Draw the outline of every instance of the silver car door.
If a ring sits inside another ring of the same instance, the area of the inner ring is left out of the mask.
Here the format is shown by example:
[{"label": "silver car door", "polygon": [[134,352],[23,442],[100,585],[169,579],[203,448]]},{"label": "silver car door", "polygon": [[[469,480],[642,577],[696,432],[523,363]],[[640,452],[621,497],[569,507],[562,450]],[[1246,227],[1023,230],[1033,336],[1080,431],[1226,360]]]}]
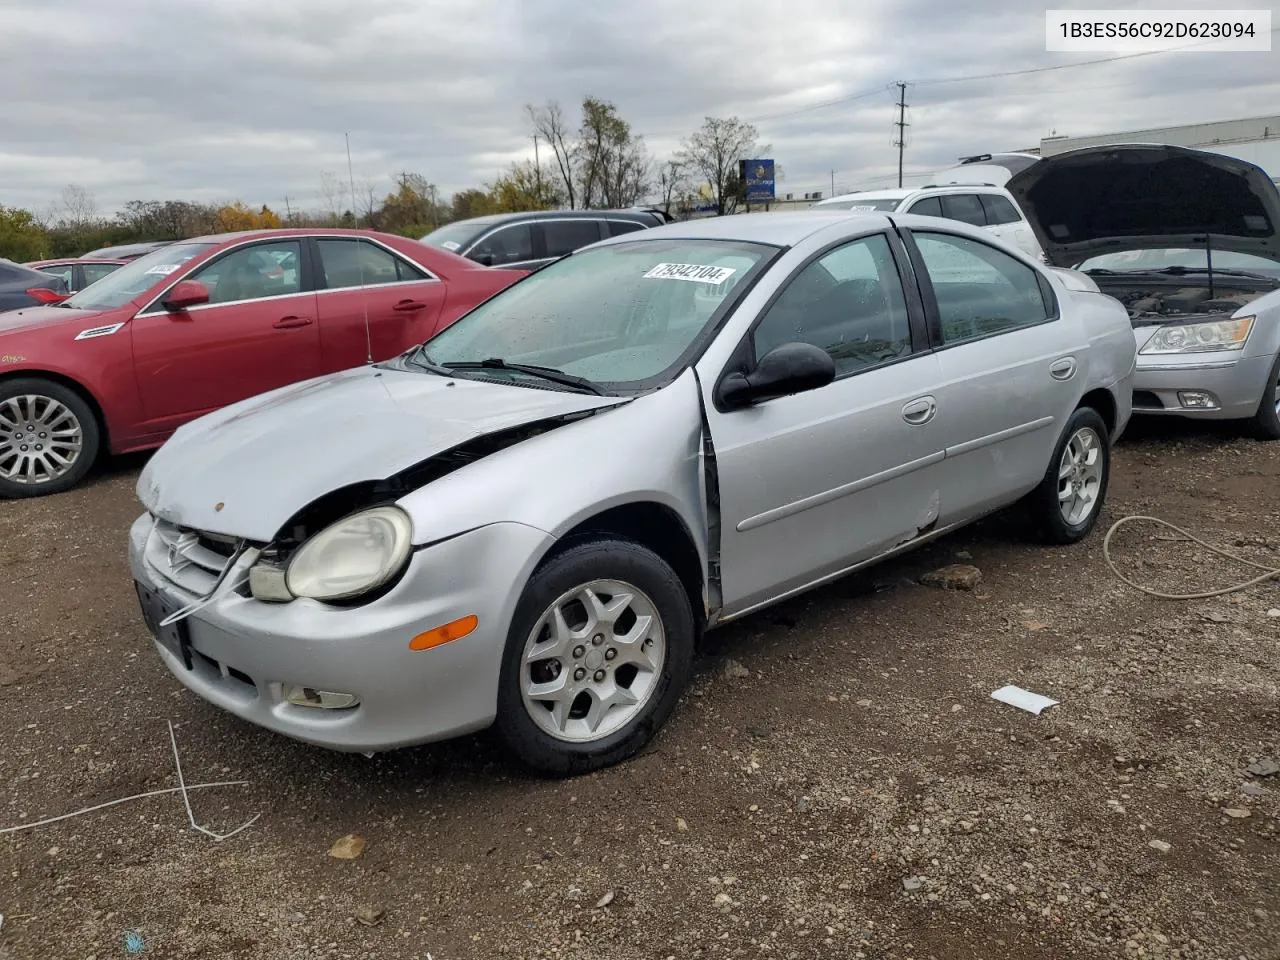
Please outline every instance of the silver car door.
[{"label": "silver car door", "polygon": [[721,585],[724,617],[740,613],[830,576],[932,528],[938,518],[940,487],[937,470],[943,456],[937,420],[938,360],[926,350],[922,313],[913,287],[904,293],[905,254],[895,234],[877,233],[830,247],[801,264],[762,311],[723,374],[750,371],[758,357],[783,343],[801,341],[825,348],[836,362],[837,378],[826,386],[736,410],[718,403],[716,376],[702,376],[705,406],[718,474]]},{"label": "silver car door", "polygon": [[966,520],[1002,505],[1031,490],[1043,476],[1060,431],[1078,401],[1088,355],[1088,337],[1081,322],[1072,315],[1062,316],[1052,285],[1042,271],[989,243],[940,230],[903,231],[918,278],[942,376],[936,394],[941,410],[939,427],[947,456],[941,472],[945,478],[944,525]]}]

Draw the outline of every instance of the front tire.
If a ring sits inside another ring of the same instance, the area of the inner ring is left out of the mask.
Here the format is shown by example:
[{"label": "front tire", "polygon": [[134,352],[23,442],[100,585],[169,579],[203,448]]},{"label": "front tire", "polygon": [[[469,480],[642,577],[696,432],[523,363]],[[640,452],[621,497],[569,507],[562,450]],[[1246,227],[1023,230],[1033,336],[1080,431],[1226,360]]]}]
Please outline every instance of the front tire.
[{"label": "front tire", "polygon": [[100,432],[93,411],[78,393],[62,384],[41,378],[23,378],[0,382],[0,498],[27,498],[62,492],[78,484],[92,466],[99,452]]},{"label": "front tire", "polygon": [[1111,461],[1111,447],[1106,423],[1097,411],[1089,407],[1080,407],[1072,414],[1055,449],[1043,479],[1028,499],[1029,512],[1042,540],[1048,543],[1062,545],[1078,542],[1091,532],[1100,515],[1108,486]]},{"label": "front tire", "polygon": [[496,728],[508,748],[525,764],[544,773],[569,777],[618,763],[642,749],[668,718],[689,678],[696,632],[689,596],[673,568],[654,552],[629,540],[599,539],[573,545],[551,558],[534,573],[520,598],[508,636],[501,669]]},{"label": "front tire", "polygon": [[1259,409],[1249,423],[1250,433],[1259,440],[1270,441],[1280,439],[1280,354],[1278,354],[1275,362],[1271,368],[1267,384],[1260,402]]}]

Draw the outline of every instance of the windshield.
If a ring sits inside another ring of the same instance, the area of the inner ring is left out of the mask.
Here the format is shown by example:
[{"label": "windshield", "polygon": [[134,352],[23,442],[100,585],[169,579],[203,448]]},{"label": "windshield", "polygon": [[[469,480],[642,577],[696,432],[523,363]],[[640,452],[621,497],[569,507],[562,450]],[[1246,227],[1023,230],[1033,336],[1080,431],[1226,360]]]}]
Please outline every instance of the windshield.
[{"label": "windshield", "polygon": [[826,201],[817,204],[816,208],[827,210],[848,210],[854,212],[878,212],[894,211],[902,201],[902,198],[846,198],[846,199]]},{"label": "windshield", "polygon": [[[1127,251],[1096,256],[1085,261],[1075,269],[1082,271],[1101,270],[1119,272],[1142,272],[1166,269],[1171,267],[1202,270],[1207,269],[1207,257],[1204,248],[1171,248]],[[1212,254],[1212,265],[1214,269],[1246,271],[1280,279],[1280,261],[1249,254],[1215,250]]]},{"label": "windshield", "polygon": [[64,307],[86,310],[105,310],[122,306],[163,280],[186,262],[216,245],[211,242],[197,243],[175,243],[129,262],[63,302]]},{"label": "windshield", "polygon": [[[682,369],[731,304],[778,248],[765,245],[731,241],[665,239],[634,241],[585,250],[561,260],[520,281],[484,303],[429,341],[416,358],[437,366],[493,359],[554,368],[616,391],[645,390],[665,382],[676,369]],[[463,374],[525,382],[529,379],[515,372],[490,369]]]},{"label": "windshield", "polygon": [[422,242],[435,247],[457,253],[473,241],[479,234],[492,225],[491,223],[477,223],[473,221],[462,221],[441,227],[423,237]]}]

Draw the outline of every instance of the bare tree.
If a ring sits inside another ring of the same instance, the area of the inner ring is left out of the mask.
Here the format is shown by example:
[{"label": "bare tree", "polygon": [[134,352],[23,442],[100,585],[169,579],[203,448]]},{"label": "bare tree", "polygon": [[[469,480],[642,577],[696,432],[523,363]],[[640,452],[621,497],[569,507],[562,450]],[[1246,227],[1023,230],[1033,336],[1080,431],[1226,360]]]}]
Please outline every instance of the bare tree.
[{"label": "bare tree", "polygon": [[577,195],[575,191],[575,162],[576,146],[570,143],[563,112],[558,102],[548,101],[541,108],[526,104],[526,111],[534,128],[534,133],[550,146],[554,154],[555,164],[570,209],[576,209]]},{"label": "bare tree", "polygon": [[84,187],[74,184],[69,184],[63,189],[58,210],[61,222],[66,226],[73,229],[83,229],[95,225],[99,220],[97,204],[93,197]]},{"label": "bare tree", "polygon": [[668,216],[672,216],[672,207],[687,194],[691,186],[686,165],[677,158],[671,158],[658,165],[656,175],[657,181],[656,185],[660,195],[662,209]]},{"label": "bare tree", "polygon": [[344,196],[345,190],[341,181],[336,174],[328,171],[320,171],[320,194],[324,204],[324,212],[332,222],[337,222],[341,217],[342,212],[345,208]]},{"label": "bare tree", "polygon": [[734,189],[738,176],[738,162],[747,158],[757,149],[758,131],[753,125],[736,117],[722,118],[706,117],[702,126],[685,141],[678,159],[694,172],[703,177],[710,188],[719,215],[725,215],[734,200]]}]

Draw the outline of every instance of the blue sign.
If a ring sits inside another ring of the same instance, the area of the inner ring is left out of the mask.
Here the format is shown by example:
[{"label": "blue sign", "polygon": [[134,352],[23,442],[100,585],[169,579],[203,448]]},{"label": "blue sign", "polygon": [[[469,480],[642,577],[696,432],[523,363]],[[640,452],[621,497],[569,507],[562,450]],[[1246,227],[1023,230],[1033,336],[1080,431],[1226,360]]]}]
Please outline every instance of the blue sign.
[{"label": "blue sign", "polygon": [[766,203],[775,200],[774,160],[769,159],[742,160],[742,178],[745,184],[745,195],[747,203]]}]

